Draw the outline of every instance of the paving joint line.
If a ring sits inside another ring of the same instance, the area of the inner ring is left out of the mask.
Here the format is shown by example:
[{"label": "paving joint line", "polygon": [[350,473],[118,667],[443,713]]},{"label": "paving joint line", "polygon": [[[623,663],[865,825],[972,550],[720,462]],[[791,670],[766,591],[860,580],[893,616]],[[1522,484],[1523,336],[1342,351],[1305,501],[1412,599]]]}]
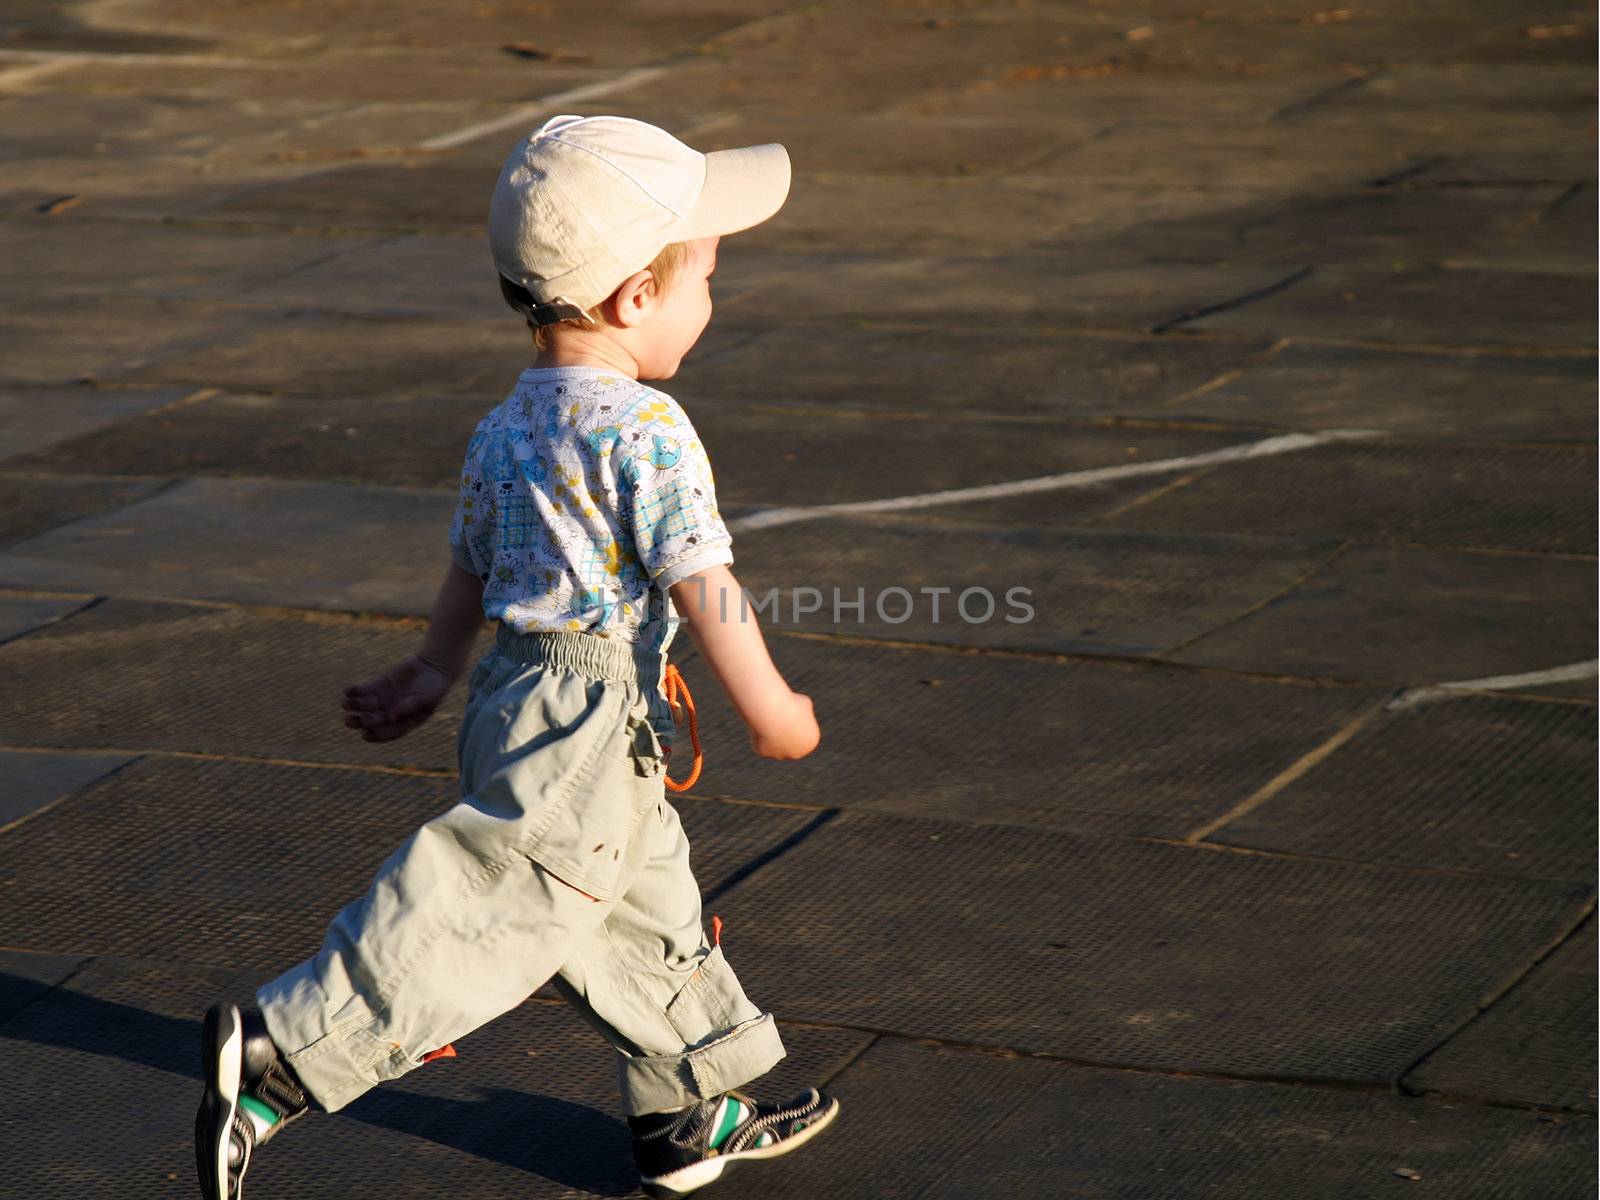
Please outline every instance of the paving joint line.
[{"label": "paving joint line", "polygon": [[1353,541],[1345,539],[1326,558],[1314,563],[1307,569],[1282,587],[1259,600],[1234,616],[1179,643],[1161,650],[1157,657],[1163,659],[1189,648],[1205,638],[1241,623],[1288,595],[1330,567],[1354,545]]},{"label": "paving joint line", "polygon": [[1153,335],[1163,335],[1181,326],[1211,315],[1240,308],[1293,287],[1311,276],[1316,268],[1312,265],[1306,265],[1277,280],[1260,288],[1205,306],[1187,311],[1148,327],[1148,332]]},{"label": "paving joint line", "polygon": [[1194,845],[1265,803],[1302,778],[1352,739],[1388,708],[1388,697],[1381,702],[1369,706],[1330,737],[1281,771],[1241,802],[1188,834],[1182,839],[1185,844]]},{"label": "paving joint line", "polygon": [[1312,110],[1342,97],[1350,92],[1362,89],[1375,79],[1385,74],[1380,71],[1364,71],[1359,74],[1344,80],[1313,95],[1286,105],[1274,111],[1268,119],[1271,122],[1286,122],[1294,120]]},{"label": "paving joint line", "polygon": [[1365,186],[1379,188],[1400,186],[1408,181],[1450,161],[1449,156],[1429,156],[1416,161],[1389,174],[1369,180]]},{"label": "paving joint line", "polygon": [[[877,1041],[888,1040],[979,1053],[995,1058],[1058,1063],[1069,1066],[1141,1076],[1255,1084],[1277,1087],[1311,1088],[1323,1091],[1353,1092],[1431,1102],[1427,1096],[1416,1095],[1397,1089],[1393,1084],[1344,1079],[1332,1076],[1241,1073],[1204,1069],[1134,1065],[1048,1051],[1035,1051],[993,1043],[974,1042],[866,1025],[805,1018],[793,1019],[794,1023],[873,1035]],[[1589,1115],[1582,1111],[1510,1101],[1468,1101],[1483,1107],[1507,1108],[1525,1112],[1564,1115]],[[779,1016],[781,1021],[789,1022],[791,1018]]]},{"label": "paving joint line", "polygon": [[126,762],[117,765],[96,778],[45,803],[0,826],[0,837],[19,827],[26,822],[47,812],[51,812],[99,784],[113,778],[137,763],[142,756],[136,755],[128,758]]},{"label": "paving joint line", "polygon": [[[419,778],[458,779],[458,772],[451,769],[308,760],[274,756],[245,755],[155,748],[132,748],[109,746],[64,746],[0,744],[0,754],[17,753],[47,754],[83,757],[125,755],[131,760],[85,786],[94,786],[139,760],[149,758],[285,767],[313,770],[329,770]],[[12,824],[0,828],[3,833],[41,810],[25,815]]]},{"label": "paving joint line", "polygon": [[829,1087],[841,1076],[854,1066],[875,1046],[882,1040],[884,1035],[880,1034],[872,1034],[864,1045],[849,1055],[840,1067],[826,1075],[822,1081],[821,1087]]},{"label": "paving joint line", "polygon": [[1209,468],[1177,477],[1158,486],[1109,511],[1096,515],[1087,522],[1088,526],[1102,527],[1104,523],[1186,488],[1211,474],[1217,468]]},{"label": "paving joint line", "polygon": [[[30,635],[53,627],[98,606],[105,601],[106,597],[97,595],[89,595],[81,606],[66,613],[51,617],[39,623],[0,639],[0,650]],[[62,596],[72,596],[72,593],[66,593]],[[41,593],[42,596],[49,596],[49,593]]]},{"label": "paving joint line", "polygon": [[[42,992],[20,1008],[6,1015],[0,1023],[0,1037],[5,1036],[7,1029],[31,1009],[37,1005],[47,1001],[95,964],[100,955],[82,955],[83,960],[64,977],[48,987]],[[71,955],[55,955],[50,952],[36,951],[5,946],[0,946],[0,951],[6,951],[66,957]]]},{"label": "paving joint line", "polygon": [[1485,1016],[1491,1008],[1529,978],[1536,968],[1551,957],[1594,917],[1597,896],[1592,890],[1571,923],[1540,951],[1534,955],[1520,968],[1514,968],[1510,974],[1480,1000],[1474,1002],[1474,1010],[1396,1075],[1394,1086],[1404,1094],[1423,1096],[1426,1090],[1411,1091],[1404,1082],[1431,1057]]},{"label": "paving joint line", "polygon": [[[1572,889],[1584,881],[1568,878],[1527,874],[1503,874],[1490,871],[1465,868],[1371,861],[1334,855],[1269,849],[1209,841],[1147,835],[1122,835],[1125,839],[1145,844],[1232,855],[1238,857],[1288,862],[1307,865],[1334,865],[1352,867],[1371,872],[1391,873],[1426,878],[1448,878],[1481,882],[1526,883]],[[1083,834],[1084,837],[1113,837],[1117,835]]]}]

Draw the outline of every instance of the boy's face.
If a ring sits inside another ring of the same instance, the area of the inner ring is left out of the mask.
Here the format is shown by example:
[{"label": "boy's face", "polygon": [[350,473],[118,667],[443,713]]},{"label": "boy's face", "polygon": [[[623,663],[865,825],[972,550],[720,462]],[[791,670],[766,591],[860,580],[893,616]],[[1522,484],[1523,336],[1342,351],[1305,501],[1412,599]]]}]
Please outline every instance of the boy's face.
[{"label": "boy's face", "polygon": [[695,344],[708,324],[712,311],[709,279],[715,268],[719,238],[714,236],[687,243],[690,258],[662,296],[653,317],[638,331],[645,335],[635,353],[642,379],[669,380],[677,371],[681,360]]}]

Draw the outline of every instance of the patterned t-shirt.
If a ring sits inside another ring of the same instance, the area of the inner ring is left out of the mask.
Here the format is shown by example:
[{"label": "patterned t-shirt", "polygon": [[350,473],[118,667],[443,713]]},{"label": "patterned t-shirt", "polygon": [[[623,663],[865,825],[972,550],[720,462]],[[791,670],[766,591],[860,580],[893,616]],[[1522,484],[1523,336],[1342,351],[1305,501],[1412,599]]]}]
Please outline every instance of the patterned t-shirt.
[{"label": "patterned t-shirt", "polygon": [[615,372],[590,366],[525,369],[509,396],[480,422],[468,446],[450,537],[453,560],[484,580],[484,613],[519,632],[581,631],[665,649],[676,619],[666,588],[714,565],[732,563],[731,537],[717,510],[711,465],[686,413],[670,396]]}]

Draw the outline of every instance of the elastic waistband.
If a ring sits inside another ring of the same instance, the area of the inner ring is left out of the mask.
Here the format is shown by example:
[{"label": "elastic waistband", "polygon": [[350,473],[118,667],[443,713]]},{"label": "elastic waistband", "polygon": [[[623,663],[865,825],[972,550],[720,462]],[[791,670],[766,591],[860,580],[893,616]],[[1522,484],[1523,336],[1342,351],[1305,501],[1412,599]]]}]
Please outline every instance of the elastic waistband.
[{"label": "elastic waistband", "polygon": [[654,679],[658,669],[659,655],[628,641],[607,639],[591,634],[563,631],[518,633],[502,623],[497,630],[497,648],[502,655],[527,664],[566,667],[591,678],[642,683]]}]

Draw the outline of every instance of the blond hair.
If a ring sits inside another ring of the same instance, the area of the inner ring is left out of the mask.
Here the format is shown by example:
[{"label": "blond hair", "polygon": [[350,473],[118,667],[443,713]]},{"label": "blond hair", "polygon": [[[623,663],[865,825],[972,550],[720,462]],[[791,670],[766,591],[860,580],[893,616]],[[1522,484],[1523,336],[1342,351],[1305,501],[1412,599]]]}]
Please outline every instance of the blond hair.
[{"label": "blond hair", "polygon": [[[652,274],[659,290],[666,290],[689,260],[688,244],[679,242],[666,245],[645,268]],[[553,324],[533,327],[532,334],[536,349],[542,351],[550,349],[552,331],[559,328],[588,329],[608,325],[604,315],[605,300],[587,310],[585,318],[564,320]]]}]

